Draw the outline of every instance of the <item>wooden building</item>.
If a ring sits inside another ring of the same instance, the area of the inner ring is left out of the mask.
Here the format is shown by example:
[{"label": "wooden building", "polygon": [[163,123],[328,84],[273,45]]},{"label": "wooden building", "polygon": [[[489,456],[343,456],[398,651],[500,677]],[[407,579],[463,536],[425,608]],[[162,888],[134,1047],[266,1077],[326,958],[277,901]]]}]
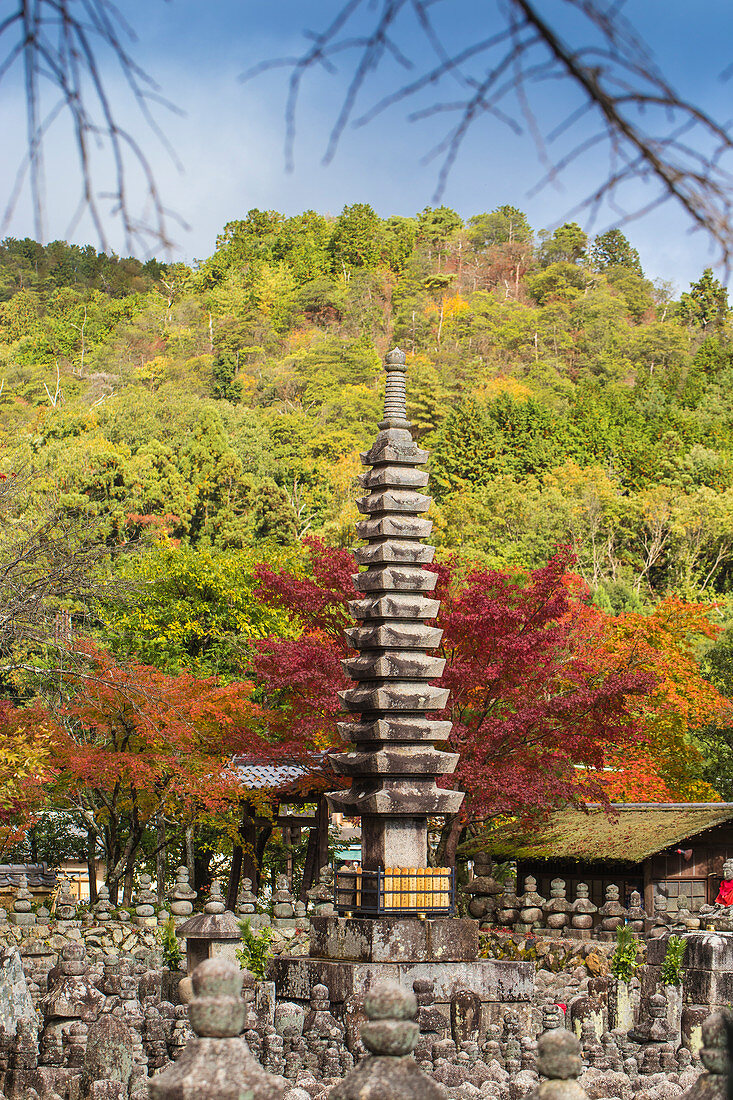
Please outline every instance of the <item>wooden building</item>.
[{"label": "wooden building", "polygon": [[647,912],[652,914],[655,894],[665,895],[670,913],[676,911],[678,897],[687,896],[693,910],[716,899],[725,858],[733,858],[733,803],[671,804],[613,804],[611,815],[599,806],[590,806],[587,812],[571,809],[554,813],[543,828],[525,840],[509,834],[492,842],[489,849],[496,860],[513,858],[517,863],[518,893],[522,893],[525,877],[530,874],[536,878],[540,895],[549,897],[552,878],[562,878],[566,882],[568,899],[575,899],[577,882],[588,883],[592,902],[602,905],[607,884],[616,883],[621,889],[621,901],[627,904],[632,890],[641,892]]},{"label": "wooden building", "polygon": [[[242,815],[240,833],[243,843],[235,846],[227,892],[227,907],[234,909],[241,879],[250,878],[256,893],[259,886],[259,872],[265,849],[274,828],[281,828],[286,850],[291,854],[293,845],[300,844],[302,829],[309,830],[300,898],[304,901],[307,890],[318,880],[319,870],[328,863],[329,813],[324,791],[335,784],[324,753],[312,755],[307,763],[294,762],[280,764],[264,763],[253,757],[238,756],[233,759],[232,765],[246,793],[241,800]],[[292,860],[288,857],[288,878],[292,886]]]}]

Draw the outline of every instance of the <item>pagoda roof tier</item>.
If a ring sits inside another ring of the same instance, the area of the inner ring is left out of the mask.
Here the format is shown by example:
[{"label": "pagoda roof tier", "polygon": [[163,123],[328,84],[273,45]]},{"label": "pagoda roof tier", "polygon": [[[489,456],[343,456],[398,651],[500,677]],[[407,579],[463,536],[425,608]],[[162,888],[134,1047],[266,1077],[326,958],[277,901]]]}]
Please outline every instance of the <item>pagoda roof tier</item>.
[{"label": "pagoda roof tier", "polygon": [[428,457],[428,452],[420,449],[412,439],[408,429],[390,428],[380,432],[375,442],[369,451],[360,454],[363,465],[374,467],[392,465],[420,466],[426,464]]},{"label": "pagoda roof tier", "polygon": [[434,776],[453,772],[459,760],[459,754],[438,751],[430,746],[402,746],[370,751],[359,751],[332,755],[330,758],[333,769],[339,774],[353,777],[375,775],[417,775]]},{"label": "pagoda roof tier", "polygon": [[360,512],[367,515],[393,513],[398,514],[402,513],[419,514],[427,511],[432,501],[430,497],[409,488],[398,489],[387,488],[379,490],[373,490],[364,498],[357,501],[357,506]]},{"label": "pagoda roof tier", "polygon": [[410,682],[402,680],[384,682],[380,685],[370,686],[364,684],[338,692],[339,697],[349,711],[366,713],[395,710],[404,711],[432,711],[444,709],[447,704],[449,689],[434,687],[422,681]]},{"label": "pagoda roof tier", "polygon": [[388,650],[347,658],[341,661],[342,666],[352,679],[361,681],[383,679],[431,680],[439,678],[442,674],[446,663],[445,659],[417,651]]},{"label": "pagoda roof tier", "polygon": [[440,605],[439,601],[426,598],[419,594],[397,592],[348,602],[348,609],[355,619],[371,621],[413,619],[431,620],[436,618]]},{"label": "pagoda roof tier", "polygon": [[429,741],[446,741],[453,725],[448,721],[428,719],[420,716],[408,716],[396,714],[371,721],[353,722],[341,722],[337,724],[343,742],[365,745],[378,742],[389,744],[396,742],[410,742],[419,743]]},{"label": "pagoda roof tier", "polygon": [[377,625],[371,624],[345,629],[345,634],[350,645],[357,650],[378,649],[434,649],[438,647],[443,633],[442,628],[430,627],[419,621],[393,621]]},{"label": "pagoda roof tier", "polygon": [[359,547],[354,550],[354,556],[358,564],[366,566],[385,563],[422,564],[429,564],[434,560],[435,548],[416,541],[393,538],[373,541],[370,545]]},{"label": "pagoda roof tier", "polygon": [[352,788],[347,791],[327,795],[332,812],[342,812],[348,816],[379,815],[394,817],[412,817],[453,814],[459,810],[465,797],[463,792],[440,789],[436,787],[423,791],[415,783],[414,787],[401,779],[399,787],[391,789],[382,786],[374,790],[365,791]]},{"label": "pagoda roof tier", "polygon": [[404,565],[400,566],[386,565],[384,566],[373,566],[365,571],[352,575],[355,586],[358,590],[366,592],[400,592],[407,591],[430,592],[435,588],[438,578],[437,573],[425,570],[418,566]]},{"label": "pagoda roof tier", "polygon": [[361,521],[356,524],[356,532],[359,537],[367,541],[373,539],[388,538],[393,536],[399,539],[410,538],[420,539],[427,536],[431,533],[433,524],[430,520],[399,514],[386,514],[379,517]]},{"label": "pagoda roof tier", "polygon": [[429,474],[425,471],[413,466],[399,466],[392,464],[373,468],[369,472],[359,475],[357,479],[362,488],[369,490],[384,488],[406,488],[419,489],[428,486]]}]

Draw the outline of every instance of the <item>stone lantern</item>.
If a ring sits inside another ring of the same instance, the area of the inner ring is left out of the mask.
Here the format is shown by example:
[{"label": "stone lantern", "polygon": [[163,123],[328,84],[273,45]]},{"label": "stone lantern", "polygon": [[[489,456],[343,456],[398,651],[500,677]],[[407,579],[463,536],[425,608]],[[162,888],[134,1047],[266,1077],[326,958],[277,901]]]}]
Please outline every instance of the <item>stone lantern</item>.
[{"label": "stone lantern", "polygon": [[198,965],[206,959],[223,956],[236,963],[235,949],[241,943],[241,932],[239,924],[234,914],[226,909],[219,880],[213,880],[209,901],[205,904],[203,913],[193,915],[176,929],[176,936],[186,939],[187,973],[191,974]]}]

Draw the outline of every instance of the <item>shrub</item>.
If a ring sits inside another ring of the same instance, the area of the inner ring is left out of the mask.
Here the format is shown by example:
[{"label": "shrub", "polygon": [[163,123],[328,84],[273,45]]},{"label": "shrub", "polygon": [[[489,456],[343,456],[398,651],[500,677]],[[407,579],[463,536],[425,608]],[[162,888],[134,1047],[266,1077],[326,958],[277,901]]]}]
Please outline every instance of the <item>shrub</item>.
[{"label": "shrub", "polygon": [[683,973],[682,964],[686,948],[686,941],[675,935],[671,935],[668,941],[666,954],[662,964],[660,973],[661,981],[664,985],[673,985],[677,986],[681,984]]},{"label": "shrub", "polygon": [[162,927],[160,933],[160,938],[163,961],[164,965],[170,970],[175,971],[179,969],[182,960],[182,956],[180,944],[175,932],[175,924],[173,916],[170,916],[166,922]]},{"label": "shrub", "polygon": [[242,942],[241,947],[236,949],[235,953],[242,969],[248,969],[260,982],[266,978],[267,966],[271,954],[270,945],[272,938],[272,930],[266,926],[256,933],[252,931],[250,919],[247,918],[239,923],[242,934]]},{"label": "shrub", "polygon": [[610,961],[610,970],[614,977],[621,981],[629,982],[634,975],[640,964],[637,960],[637,943],[631,929],[627,924],[617,927],[616,934],[616,947]]}]

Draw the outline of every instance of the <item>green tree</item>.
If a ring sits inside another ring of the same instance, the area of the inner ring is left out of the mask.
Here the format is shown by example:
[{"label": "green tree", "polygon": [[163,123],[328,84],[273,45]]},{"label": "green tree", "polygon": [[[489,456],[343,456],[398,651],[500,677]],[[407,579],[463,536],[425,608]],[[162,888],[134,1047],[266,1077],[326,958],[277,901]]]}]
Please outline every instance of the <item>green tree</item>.
[{"label": "green tree", "polygon": [[603,271],[616,267],[626,268],[639,275],[643,275],[639,253],[632,246],[621,230],[614,228],[596,237],[591,247],[590,253],[592,262],[597,269]]},{"label": "green tree", "polygon": [[554,230],[551,236],[547,231],[540,231],[540,237],[542,241],[538,254],[540,261],[543,266],[560,262],[577,263],[586,259],[588,240],[587,235],[576,222],[565,223]]},{"label": "green tree", "polygon": [[703,273],[700,279],[691,284],[690,290],[681,295],[678,311],[679,318],[687,325],[700,327],[703,331],[722,329],[730,312],[727,290],[713,274],[712,269],[708,268]]},{"label": "green tree", "polygon": [[382,221],[369,204],[363,202],[344,207],[335,224],[328,246],[333,270],[347,277],[354,268],[376,269],[382,260],[384,245],[384,229]]},{"label": "green tree", "polygon": [[524,213],[511,205],[498,206],[494,211],[473,216],[468,221],[468,234],[470,242],[478,249],[485,249],[494,245],[509,244],[530,244],[533,237],[533,232]]},{"label": "green tree", "polygon": [[417,217],[417,239],[427,244],[431,252],[439,257],[445,253],[450,238],[462,228],[463,222],[459,215],[450,208],[442,205],[434,209],[428,205]]}]

